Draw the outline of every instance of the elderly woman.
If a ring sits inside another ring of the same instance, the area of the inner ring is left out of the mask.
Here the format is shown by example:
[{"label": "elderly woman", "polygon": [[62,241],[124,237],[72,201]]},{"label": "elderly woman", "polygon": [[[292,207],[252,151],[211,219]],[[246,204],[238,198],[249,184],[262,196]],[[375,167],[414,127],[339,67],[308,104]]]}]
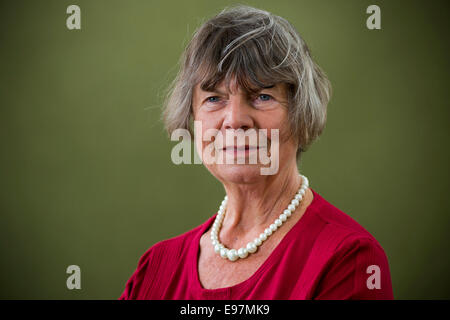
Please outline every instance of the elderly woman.
[{"label": "elderly woman", "polygon": [[[216,161],[204,161],[204,166],[223,184],[226,194],[217,213],[200,226],[177,237],[157,243],[142,256],[120,299],[393,299],[388,261],[382,247],[367,231],[345,213],[332,205],[310,187],[308,179],[298,173],[298,161],[302,153],[323,131],[326,120],[326,110],[330,95],[330,85],[323,71],[315,64],[305,43],[290,23],[284,19],[262,10],[240,6],[222,12],[205,23],[198,29],[184,52],[180,71],[174,82],[165,107],[164,118],[167,130],[171,133],[178,129],[194,130],[192,122],[199,123],[194,134],[204,136],[208,130],[214,133],[211,139],[196,139],[196,149],[202,156],[213,141],[213,148],[208,151]],[[234,145],[235,138],[244,133],[259,131],[266,132],[249,142],[250,135]],[[252,163],[248,161],[252,155],[265,152],[270,156],[270,164],[261,157]],[[239,132],[231,139],[224,139],[228,132]],[[270,166],[276,169],[268,173],[261,170]]]}]

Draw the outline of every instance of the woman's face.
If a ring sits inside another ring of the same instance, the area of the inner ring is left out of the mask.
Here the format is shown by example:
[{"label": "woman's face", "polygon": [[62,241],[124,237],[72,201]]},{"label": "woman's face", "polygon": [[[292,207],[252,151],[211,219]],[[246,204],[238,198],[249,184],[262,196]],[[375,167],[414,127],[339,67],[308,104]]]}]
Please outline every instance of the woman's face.
[{"label": "woman's face", "polygon": [[[297,144],[289,129],[287,102],[287,88],[285,84],[277,84],[271,87],[263,89],[256,93],[250,93],[243,90],[232,81],[229,92],[224,83],[220,84],[212,91],[205,91],[198,85],[194,88],[193,97],[193,109],[194,119],[197,123],[195,130],[197,152],[203,156],[203,163],[214,176],[222,182],[251,183],[262,177],[260,168],[267,168],[277,160],[281,171],[284,164],[295,160],[297,148]],[[260,155],[265,155],[270,159],[271,163],[264,162]],[[216,161],[206,161],[210,155],[214,157]],[[260,129],[268,130],[261,134]],[[276,171],[280,170],[277,164]],[[197,125],[201,122],[201,128]],[[223,163],[217,163],[219,159]],[[275,174],[279,172],[271,172]]]}]

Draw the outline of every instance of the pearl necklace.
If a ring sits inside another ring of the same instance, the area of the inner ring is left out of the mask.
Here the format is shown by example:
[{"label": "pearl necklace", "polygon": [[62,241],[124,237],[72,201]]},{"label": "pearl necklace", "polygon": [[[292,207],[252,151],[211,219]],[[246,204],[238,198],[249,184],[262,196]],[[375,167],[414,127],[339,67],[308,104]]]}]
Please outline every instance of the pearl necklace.
[{"label": "pearl necklace", "polygon": [[289,218],[299,205],[302,200],[306,190],[308,188],[309,184],[307,177],[300,175],[302,178],[302,185],[301,187],[287,208],[270,226],[253,241],[249,242],[246,247],[243,247],[237,250],[227,248],[219,241],[218,236],[221,226],[225,216],[225,212],[228,199],[227,195],[222,202],[211,230],[211,239],[214,250],[217,253],[224,259],[228,258],[231,262],[238,260],[239,258],[244,259],[250,254],[256,252],[258,247],[261,246],[264,241],[274,232]]}]

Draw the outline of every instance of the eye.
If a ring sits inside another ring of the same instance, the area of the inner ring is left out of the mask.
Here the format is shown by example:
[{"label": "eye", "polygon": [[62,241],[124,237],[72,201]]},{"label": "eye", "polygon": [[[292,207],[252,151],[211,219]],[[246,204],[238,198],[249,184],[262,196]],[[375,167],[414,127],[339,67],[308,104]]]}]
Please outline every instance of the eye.
[{"label": "eye", "polygon": [[215,103],[215,102],[219,102],[220,100],[221,99],[217,96],[210,96],[212,97],[208,97],[206,100],[206,102]]},{"label": "eye", "polygon": [[273,98],[270,95],[266,94],[260,94],[258,97],[259,100],[264,101],[269,101]]}]

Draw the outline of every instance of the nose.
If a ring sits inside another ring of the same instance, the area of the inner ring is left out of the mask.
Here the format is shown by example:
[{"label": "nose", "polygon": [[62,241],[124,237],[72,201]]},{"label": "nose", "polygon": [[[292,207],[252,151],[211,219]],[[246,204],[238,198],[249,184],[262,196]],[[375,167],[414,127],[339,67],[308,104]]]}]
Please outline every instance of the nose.
[{"label": "nose", "polygon": [[240,94],[238,95],[230,95],[228,104],[225,110],[225,115],[224,119],[223,124],[224,129],[240,129],[247,130],[253,127],[254,125],[253,119],[250,113],[251,107],[248,103],[246,97]]}]

